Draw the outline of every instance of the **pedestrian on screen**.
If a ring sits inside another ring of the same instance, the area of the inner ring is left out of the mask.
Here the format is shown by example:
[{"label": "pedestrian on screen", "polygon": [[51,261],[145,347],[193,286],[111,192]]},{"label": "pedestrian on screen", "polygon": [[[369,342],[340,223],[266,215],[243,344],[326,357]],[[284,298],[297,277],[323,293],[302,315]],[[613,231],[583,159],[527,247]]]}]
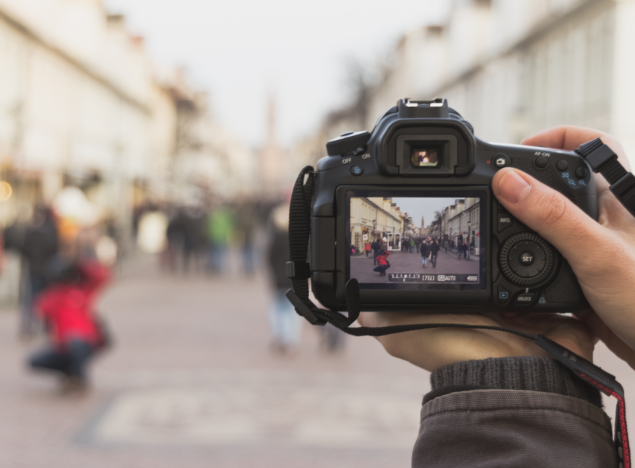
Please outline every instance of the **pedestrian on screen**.
[{"label": "pedestrian on screen", "polygon": [[420,252],[422,260],[422,265],[424,269],[427,265],[427,261],[430,253],[430,247],[427,242],[422,242],[421,246],[420,247]]},{"label": "pedestrian on screen", "polygon": [[445,250],[445,253],[449,252],[448,251],[449,244],[448,239],[445,239],[443,242],[443,246]]},{"label": "pedestrian on screen", "polygon": [[440,247],[436,240],[433,240],[430,246],[430,255],[431,255],[430,259],[434,269],[435,267],[436,269],[437,257],[438,253],[440,249]]},{"label": "pedestrian on screen", "polygon": [[390,254],[390,253],[382,249],[379,254],[377,258],[378,265],[372,270],[379,273],[379,276],[385,276],[385,272],[390,266],[389,262],[388,262],[387,258]]},{"label": "pedestrian on screen", "polygon": [[371,244],[371,248],[373,252],[374,265],[377,265],[377,256],[378,256],[381,249],[381,245],[379,241],[380,240],[376,240]]},{"label": "pedestrian on screen", "polygon": [[366,257],[368,257],[370,256],[371,248],[371,244],[367,241],[364,246]]}]

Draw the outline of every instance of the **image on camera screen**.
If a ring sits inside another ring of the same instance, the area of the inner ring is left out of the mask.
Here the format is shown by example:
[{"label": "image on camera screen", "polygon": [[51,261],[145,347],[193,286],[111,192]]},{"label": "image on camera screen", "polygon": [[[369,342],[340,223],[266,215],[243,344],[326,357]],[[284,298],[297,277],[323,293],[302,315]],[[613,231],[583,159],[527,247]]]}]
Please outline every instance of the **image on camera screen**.
[{"label": "image on camera screen", "polygon": [[372,197],[350,196],[349,201],[349,226],[350,230],[349,263],[349,278],[356,278],[361,286],[385,284],[419,286],[427,285],[427,289],[442,289],[444,285],[473,285],[478,288],[484,278],[485,238],[481,238],[481,197]]}]

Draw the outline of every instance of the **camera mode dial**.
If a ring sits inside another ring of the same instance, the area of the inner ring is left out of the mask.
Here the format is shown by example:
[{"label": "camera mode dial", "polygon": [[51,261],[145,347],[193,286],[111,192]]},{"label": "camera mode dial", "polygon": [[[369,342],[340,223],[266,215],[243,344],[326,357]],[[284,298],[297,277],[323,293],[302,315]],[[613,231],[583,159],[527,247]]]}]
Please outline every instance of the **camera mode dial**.
[{"label": "camera mode dial", "polygon": [[553,249],[546,241],[536,234],[527,232],[513,235],[503,243],[499,256],[499,261],[502,273],[508,280],[517,285],[527,287],[536,285],[546,280],[551,274],[555,266],[556,258]]},{"label": "camera mode dial", "polygon": [[334,139],[331,140],[326,144],[328,156],[346,155],[365,151],[367,144],[371,137],[371,134],[367,131],[360,131],[358,132],[347,132]]}]

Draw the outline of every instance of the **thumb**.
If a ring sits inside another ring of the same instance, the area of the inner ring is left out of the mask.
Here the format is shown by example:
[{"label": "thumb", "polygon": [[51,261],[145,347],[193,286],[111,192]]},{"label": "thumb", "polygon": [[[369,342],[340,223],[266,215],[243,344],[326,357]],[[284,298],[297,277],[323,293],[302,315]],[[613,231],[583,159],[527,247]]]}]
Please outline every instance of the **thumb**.
[{"label": "thumb", "polygon": [[496,173],[492,181],[492,188],[495,195],[501,203],[511,214],[554,246],[573,265],[577,258],[583,258],[589,253],[598,250],[598,245],[604,245],[608,235],[605,229],[563,195],[523,172],[512,168],[505,168]]}]

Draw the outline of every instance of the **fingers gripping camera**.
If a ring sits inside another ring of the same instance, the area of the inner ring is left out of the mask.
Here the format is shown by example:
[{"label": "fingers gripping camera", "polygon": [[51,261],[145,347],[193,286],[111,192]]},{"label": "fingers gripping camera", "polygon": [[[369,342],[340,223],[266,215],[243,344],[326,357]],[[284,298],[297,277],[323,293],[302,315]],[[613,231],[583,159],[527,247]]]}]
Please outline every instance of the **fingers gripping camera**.
[{"label": "fingers gripping camera", "polygon": [[592,170],[584,158],[573,152],[533,147],[487,143],[475,137],[473,127],[442,99],[419,101],[403,99],[381,117],[372,132],[348,132],[327,143],[328,156],[319,160],[312,203],[310,276],[314,294],[322,304],[333,310],[346,310],[345,283],[354,277],[359,283],[361,305],[366,310],[432,309],[451,312],[518,311],[577,311],[589,308],[570,266],[550,244],[516,220],[493,197],[491,183],[494,173],[505,167],[514,167],[526,172],[569,198],[593,219],[597,219],[597,201]]}]

